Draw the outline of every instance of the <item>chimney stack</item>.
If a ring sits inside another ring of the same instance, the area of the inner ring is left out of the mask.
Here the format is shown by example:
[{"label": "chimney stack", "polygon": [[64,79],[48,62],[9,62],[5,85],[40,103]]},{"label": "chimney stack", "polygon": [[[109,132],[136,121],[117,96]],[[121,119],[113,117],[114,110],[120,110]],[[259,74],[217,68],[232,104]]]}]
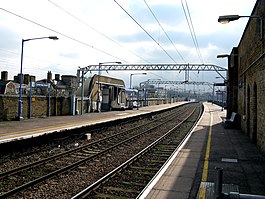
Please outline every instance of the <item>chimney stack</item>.
[{"label": "chimney stack", "polygon": [[1,81],[8,81],[8,71],[2,71],[1,74]]},{"label": "chimney stack", "polygon": [[52,75],[51,71],[48,71],[47,76],[47,82],[50,83],[52,79]]},{"label": "chimney stack", "polygon": [[56,81],[60,81],[60,74],[55,74],[55,79]]}]

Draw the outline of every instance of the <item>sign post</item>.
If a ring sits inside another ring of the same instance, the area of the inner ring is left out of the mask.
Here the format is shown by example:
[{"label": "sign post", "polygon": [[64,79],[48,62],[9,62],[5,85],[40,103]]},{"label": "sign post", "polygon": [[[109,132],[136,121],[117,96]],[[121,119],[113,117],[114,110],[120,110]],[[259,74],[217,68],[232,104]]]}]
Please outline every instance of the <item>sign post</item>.
[{"label": "sign post", "polygon": [[45,84],[47,83],[31,82],[30,83],[30,99],[29,104],[30,108],[28,109],[30,110],[29,113],[29,118],[31,118],[32,110],[32,88],[47,88],[48,90],[48,109],[47,113],[48,112],[47,116],[50,117],[50,83]]}]

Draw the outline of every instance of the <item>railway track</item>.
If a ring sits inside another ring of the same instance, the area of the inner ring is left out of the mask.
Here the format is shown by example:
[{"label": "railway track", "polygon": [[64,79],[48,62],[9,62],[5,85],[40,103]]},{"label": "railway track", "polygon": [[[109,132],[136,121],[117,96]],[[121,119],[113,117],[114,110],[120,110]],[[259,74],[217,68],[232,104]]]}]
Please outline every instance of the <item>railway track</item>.
[{"label": "railway track", "polygon": [[176,121],[176,116],[183,115],[187,112],[187,107],[184,106],[178,109],[178,111],[169,113],[165,117],[153,120],[146,124],[137,126],[133,128],[120,132],[97,141],[93,142],[81,147],[59,154],[37,161],[22,166],[2,173],[0,175],[1,184],[0,189],[1,189],[1,193],[0,197],[3,198],[13,195],[37,184],[45,181],[50,178],[66,172],[74,168],[79,167],[83,164],[93,160],[108,153],[115,148],[120,147],[123,145],[128,145],[134,141],[132,140],[138,139],[149,133],[155,129],[168,123],[174,119]]},{"label": "railway track", "polygon": [[190,131],[199,118],[201,114],[201,107],[196,107],[193,112],[189,114],[186,118],[177,125],[169,130],[169,131],[126,162],[113,170],[99,180],[77,194],[71,199],[84,198],[138,198],[142,191],[157,173],[165,163],[172,154],[178,147],[188,133],[189,132],[180,132],[184,125],[184,129],[188,129]]}]

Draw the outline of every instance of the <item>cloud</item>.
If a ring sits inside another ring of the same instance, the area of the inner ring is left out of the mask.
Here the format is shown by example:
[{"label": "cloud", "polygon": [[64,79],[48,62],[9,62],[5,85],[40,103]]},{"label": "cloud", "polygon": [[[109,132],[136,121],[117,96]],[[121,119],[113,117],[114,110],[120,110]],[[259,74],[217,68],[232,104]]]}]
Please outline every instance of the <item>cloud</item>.
[{"label": "cloud", "polygon": [[71,52],[73,53],[59,53],[60,56],[71,59],[76,59],[80,57],[81,56],[77,53]]},{"label": "cloud", "polygon": [[[25,73],[36,74],[37,78],[45,77],[48,69],[54,73],[75,74],[78,66],[83,67],[105,61],[119,61],[133,63],[174,63],[156,43],[157,42],[179,63],[184,63],[142,0],[117,0],[148,32],[157,41],[155,42],[120,8],[114,1],[100,0],[80,0],[76,2],[68,1],[51,0],[89,25],[87,25],[70,16],[48,1],[23,0],[23,4],[20,0],[1,0],[1,7],[37,22],[80,41],[79,43],[49,30],[40,27],[0,10],[0,30],[1,38],[0,47],[7,52],[0,51],[0,69],[5,70],[7,66],[11,68],[10,72],[17,74],[19,70],[21,45],[21,39],[43,36],[58,35],[59,41],[35,41],[25,43],[25,60],[24,58]],[[215,1],[209,0],[187,0],[192,20],[204,62],[219,65],[227,65],[227,61],[223,59],[216,59],[216,54],[229,53],[233,47],[237,46],[248,19],[243,19],[227,25],[222,25],[217,22],[218,16],[228,14],[250,15],[256,0],[232,0]],[[180,53],[188,63],[198,63],[199,61],[182,8],[181,1],[163,0],[145,0],[148,4]],[[178,72],[160,73],[166,78],[175,78]],[[110,74],[122,78],[131,72],[116,73],[109,70]],[[152,72],[148,71],[149,75],[142,78],[156,77]],[[183,72],[179,76],[183,80]],[[198,76],[203,76],[201,72]],[[10,51],[15,53],[6,53]]]}]

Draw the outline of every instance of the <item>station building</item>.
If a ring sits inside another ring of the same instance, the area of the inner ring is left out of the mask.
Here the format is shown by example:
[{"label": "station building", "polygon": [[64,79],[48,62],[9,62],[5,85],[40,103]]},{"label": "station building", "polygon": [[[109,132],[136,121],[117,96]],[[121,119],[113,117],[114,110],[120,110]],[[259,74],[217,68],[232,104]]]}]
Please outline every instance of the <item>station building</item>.
[{"label": "station building", "polygon": [[264,155],[265,153],[265,38],[264,31],[265,1],[261,0],[257,0],[248,22],[246,26],[238,46],[233,48],[229,57],[228,58],[228,105],[227,116],[230,117],[231,113],[236,111],[240,116],[240,126],[242,130],[257,146]]}]

